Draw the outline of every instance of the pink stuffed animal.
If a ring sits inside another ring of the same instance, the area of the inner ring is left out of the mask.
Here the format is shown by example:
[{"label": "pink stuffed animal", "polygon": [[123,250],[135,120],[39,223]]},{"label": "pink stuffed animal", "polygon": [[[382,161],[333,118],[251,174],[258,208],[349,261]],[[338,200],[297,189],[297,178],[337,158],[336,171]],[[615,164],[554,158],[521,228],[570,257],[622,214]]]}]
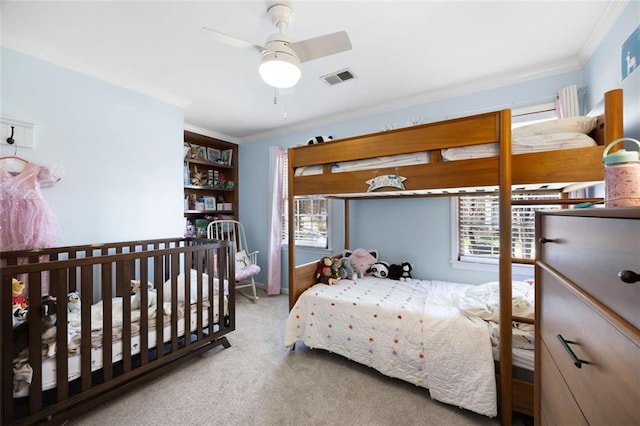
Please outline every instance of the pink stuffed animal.
[{"label": "pink stuffed animal", "polygon": [[370,249],[368,250],[359,248],[352,251],[350,250],[343,250],[343,257],[349,258],[350,264],[356,272],[358,278],[362,278],[367,272],[370,267],[378,261],[378,254],[377,250]]}]

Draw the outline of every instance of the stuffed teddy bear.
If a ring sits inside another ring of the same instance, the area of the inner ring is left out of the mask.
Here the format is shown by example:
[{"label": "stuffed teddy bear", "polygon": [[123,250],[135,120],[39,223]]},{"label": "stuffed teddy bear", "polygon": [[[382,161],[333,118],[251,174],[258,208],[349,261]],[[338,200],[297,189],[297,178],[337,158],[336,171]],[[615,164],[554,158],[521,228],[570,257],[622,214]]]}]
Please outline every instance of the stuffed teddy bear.
[{"label": "stuffed teddy bear", "polygon": [[387,278],[389,274],[389,265],[388,263],[383,261],[379,261],[371,266],[368,271],[371,274],[375,277],[380,278]]},{"label": "stuffed teddy bear", "polygon": [[353,250],[343,250],[343,257],[349,258],[350,264],[356,272],[358,278],[362,278],[372,265],[378,261],[378,254],[377,250],[368,250],[361,248]]},{"label": "stuffed teddy bear", "polygon": [[339,275],[341,279],[349,279],[355,281],[357,278],[357,274],[353,267],[352,267],[350,263],[350,259],[346,257],[342,257],[340,260],[341,266],[340,264]]},{"label": "stuffed teddy bear", "polygon": [[319,262],[318,267],[316,271],[315,277],[317,282],[326,284],[330,285],[334,285],[338,283],[338,278],[337,273],[335,276],[336,271],[331,257],[323,256]]},{"label": "stuffed teddy bear", "polygon": [[12,277],[12,304],[14,308],[17,307],[25,310],[28,306],[28,300],[23,294],[25,288],[25,284],[17,279]]},{"label": "stuffed teddy bear", "polygon": [[400,264],[391,264],[389,267],[389,278],[394,280],[405,281],[410,281],[412,277],[410,272],[411,272],[413,268],[411,263],[405,261]]}]

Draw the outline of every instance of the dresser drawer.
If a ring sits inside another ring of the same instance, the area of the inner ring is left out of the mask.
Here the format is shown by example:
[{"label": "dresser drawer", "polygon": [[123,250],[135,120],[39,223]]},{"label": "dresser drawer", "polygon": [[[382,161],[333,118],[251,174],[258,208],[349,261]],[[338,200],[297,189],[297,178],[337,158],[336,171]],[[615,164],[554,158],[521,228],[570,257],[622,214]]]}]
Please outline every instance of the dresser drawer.
[{"label": "dresser drawer", "polygon": [[552,240],[539,245],[538,259],[556,270],[607,306],[635,327],[640,329],[640,283],[631,284],[623,282],[618,276],[620,271],[630,270],[640,274],[640,220],[633,219],[565,216],[558,216],[550,214],[540,216],[540,237]]},{"label": "dresser drawer", "polygon": [[588,424],[556,366],[545,344],[540,344],[541,358],[541,380],[542,384],[541,393],[541,410],[542,424],[555,425],[586,425]]},{"label": "dresser drawer", "polygon": [[[638,389],[640,382],[640,334],[624,335],[589,305],[574,294],[569,288],[546,271],[542,271],[540,275],[541,296],[540,305],[540,328],[542,340],[585,417],[590,424],[629,424],[637,421],[640,408],[640,393]],[[567,350],[558,339],[558,334],[568,341],[575,342],[568,345],[577,358],[584,361],[581,368],[577,368]],[[545,383],[543,378],[541,390],[544,394]]]}]

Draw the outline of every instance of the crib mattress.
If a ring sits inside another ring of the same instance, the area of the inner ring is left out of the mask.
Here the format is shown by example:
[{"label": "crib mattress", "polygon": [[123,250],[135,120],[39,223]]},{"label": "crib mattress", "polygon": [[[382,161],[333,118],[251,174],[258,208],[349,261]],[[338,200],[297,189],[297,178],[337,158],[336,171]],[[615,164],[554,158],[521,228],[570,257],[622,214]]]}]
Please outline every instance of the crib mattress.
[{"label": "crib mattress", "polygon": [[[56,387],[56,361],[55,356],[49,356],[42,362],[42,390],[48,390]],[[68,359],[68,375],[69,381],[75,380],[81,376],[81,357],[79,353],[70,353]],[[91,355],[91,371],[97,371],[103,367],[103,347],[95,344],[101,340],[93,338],[92,342]],[[20,374],[14,384],[14,397],[23,397],[29,395],[29,382],[21,380],[26,374]],[[112,359],[114,363],[123,360],[123,340],[113,341],[112,350]],[[131,336],[131,355],[140,354],[140,344],[141,338],[139,334]],[[157,335],[155,324],[148,334],[148,346],[151,350],[156,347]],[[196,306],[192,304],[190,319],[190,332],[196,331],[197,323]],[[163,339],[165,343],[171,340],[172,327],[170,322],[165,322],[163,329]],[[185,322],[183,313],[177,323],[178,337],[185,336]],[[209,315],[206,309],[202,314],[202,327],[208,326]],[[218,323],[219,318],[218,309],[214,309],[214,323]],[[228,300],[225,296],[224,301],[225,314],[228,314]],[[214,306],[218,306],[218,298],[217,293],[214,297]],[[69,313],[70,320],[73,320],[73,314]]]}]

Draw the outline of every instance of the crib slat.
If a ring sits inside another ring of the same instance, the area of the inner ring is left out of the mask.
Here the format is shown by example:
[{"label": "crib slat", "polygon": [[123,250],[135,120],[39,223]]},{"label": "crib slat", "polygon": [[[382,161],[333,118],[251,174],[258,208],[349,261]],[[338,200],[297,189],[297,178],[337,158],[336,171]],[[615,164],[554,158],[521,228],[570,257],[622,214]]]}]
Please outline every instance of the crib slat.
[{"label": "crib slat", "polygon": [[[171,306],[171,351],[173,352],[178,350],[178,290],[177,279],[179,268],[179,256],[172,252],[169,256],[170,257],[171,271],[171,285],[172,289]],[[190,281],[190,273],[185,273],[185,282]],[[185,294],[185,300],[187,300],[188,295]]]},{"label": "crib slat", "polygon": [[184,308],[184,314],[183,321],[184,327],[185,345],[190,345],[190,337],[189,339],[190,327],[191,308],[190,304],[191,294],[191,289],[197,289],[197,281],[192,283],[191,276],[191,269],[193,268],[192,257],[192,253],[184,253],[182,260],[185,266],[185,278],[189,277],[189,279],[185,279],[184,288],[185,295]]},{"label": "crib slat", "polygon": [[103,380],[106,382],[112,379],[113,375],[113,368],[112,343],[113,339],[112,328],[113,321],[112,314],[112,301],[114,296],[112,263],[101,263],[102,289],[101,295],[103,306],[103,332],[102,345],[103,367]]},{"label": "crib slat", "polygon": [[42,393],[38,390],[42,389],[42,322],[42,316],[43,312],[41,290],[41,273],[30,273],[28,278],[29,286],[28,292],[29,300],[29,309],[27,314],[27,318],[29,334],[29,362],[32,369],[32,377],[29,395],[29,408],[34,411],[42,408]]},{"label": "crib slat", "polygon": [[[56,356],[55,354],[57,394],[58,401],[62,401],[69,397],[68,366],[68,338],[67,340],[68,329],[67,325],[68,319],[66,303],[58,297],[58,303],[56,343]],[[51,289],[55,291],[55,294],[62,295],[66,294],[67,290],[68,276],[67,268],[54,271],[51,275]]]},{"label": "crib slat", "polygon": [[122,345],[122,351],[123,373],[127,373],[131,371],[132,367],[131,352],[131,282],[131,274],[132,262],[129,260],[117,263],[117,269],[122,271],[116,275],[121,277],[121,282],[119,283],[122,287],[123,296],[122,299],[122,337],[121,341]]},{"label": "crib slat", "polygon": [[140,259],[140,306],[141,310],[140,325],[140,344],[141,364],[144,365],[148,362],[148,337],[149,329],[148,331],[149,319],[148,308],[149,304],[148,271],[148,258],[147,257]]},{"label": "crib slat", "polygon": [[[82,266],[80,269],[80,290],[81,304],[80,308],[81,312],[81,353],[80,357],[81,367],[81,382],[83,391],[87,390],[92,386],[91,355],[92,342],[91,335],[91,310],[92,298],[93,276],[93,270],[92,266]],[[72,270],[71,276],[76,276],[74,269]]]},{"label": "crib slat", "polygon": [[156,337],[156,343],[155,341],[156,355],[157,359],[161,358],[163,354],[162,347],[164,335],[163,337],[164,314],[165,315],[163,302],[164,298],[164,280],[163,265],[164,257],[157,256],[153,256],[153,265],[155,285],[157,295],[158,307],[157,305]]}]

